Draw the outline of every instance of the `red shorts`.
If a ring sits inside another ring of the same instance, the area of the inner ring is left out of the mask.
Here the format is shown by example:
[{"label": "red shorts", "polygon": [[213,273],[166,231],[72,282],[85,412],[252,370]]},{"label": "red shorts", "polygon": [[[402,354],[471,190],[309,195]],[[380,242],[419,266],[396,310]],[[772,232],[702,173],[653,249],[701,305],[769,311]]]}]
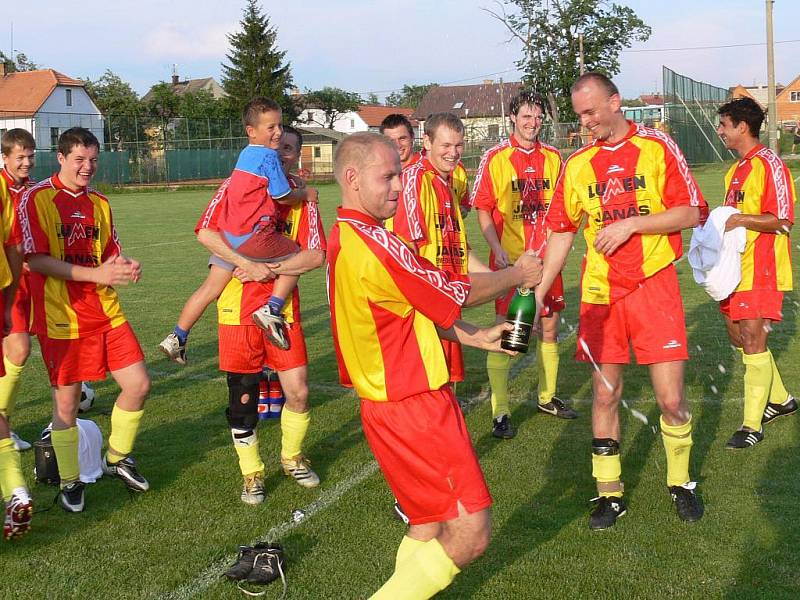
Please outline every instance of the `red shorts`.
[{"label": "red shorts", "polygon": [[19,285],[11,311],[11,324],[9,333],[13,334],[22,333],[29,333],[31,314],[31,303],[29,277],[29,273],[25,269],[20,278]]},{"label": "red shorts", "polygon": [[441,340],[446,362],[448,366],[450,376],[449,381],[454,382],[464,381],[464,364],[461,344],[447,340]]},{"label": "red shorts", "polygon": [[265,364],[275,371],[284,371],[307,365],[308,361],[304,336],[301,323],[295,322],[287,325],[290,349],[284,351],[274,346],[268,339],[265,332],[255,325],[218,325],[219,351],[219,367],[221,371],[239,373],[254,373],[261,372]]},{"label": "red shorts", "polygon": [[684,314],[678,281],[674,266],[670,265],[644,281],[641,286],[611,305],[581,303],[576,360],[601,364],[626,364],[630,362],[630,344],[633,349],[638,364],[649,364],[688,359]]},{"label": "red shorts", "polygon": [[492,500],[471,441],[462,412],[450,387],[446,386],[439,390],[418,394],[396,402],[377,402],[361,399],[361,420],[366,439],[392,491],[413,525],[451,520],[458,516],[458,501],[470,514],[491,507]]},{"label": "red shorts", "polygon": [[[545,296],[542,317],[546,317],[550,316],[554,313],[563,311],[566,306],[564,298],[562,274],[558,274],[556,278]],[[507,314],[509,305],[515,290],[513,289],[495,301],[495,314],[504,316]]]},{"label": "red shorts", "polygon": [[761,318],[776,321],[782,321],[782,305],[784,293],[780,291],[770,290],[750,290],[752,291],[733,292],[730,296],[719,303],[720,312],[734,321],[757,319]]},{"label": "red shorts", "polygon": [[107,372],[113,372],[127,367],[144,360],[144,355],[134,332],[129,323],[125,323],[109,331],[77,339],[54,339],[42,335],[38,335],[43,359],[48,372],[51,385],[67,385],[84,381],[104,380]]}]

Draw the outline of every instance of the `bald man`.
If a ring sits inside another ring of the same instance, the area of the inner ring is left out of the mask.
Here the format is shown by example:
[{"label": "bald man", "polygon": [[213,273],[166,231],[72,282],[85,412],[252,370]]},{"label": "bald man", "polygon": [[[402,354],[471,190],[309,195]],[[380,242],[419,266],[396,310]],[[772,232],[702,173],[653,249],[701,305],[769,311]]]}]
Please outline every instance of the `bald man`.
[{"label": "bald man", "polygon": [[341,383],[354,386],[360,399],[361,419],[367,441],[388,483],[409,517],[410,527],[397,552],[394,575],[374,594],[373,599],[429,598],[449,585],[459,570],[483,553],[489,542],[491,527],[489,508],[492,501],[452,388],[440,338],[491,351],[500,351],[499,340],[505,324],[483,329],[457,319],[462,307],[487,302],[511,287],[539,283],[541,263],[531,254],[523,254],[510,268],[492,273],[458,274],[439,269],[425,259],[415,256],[399,238],[384,228],[383,221],[393,216],[399,203],[401,165],[397,151],[390,140],[372,132],[351,135],[338,146],[334,162],[335,174],[342,193],[342,207],[329,237],[328,284],[335,347]]}]

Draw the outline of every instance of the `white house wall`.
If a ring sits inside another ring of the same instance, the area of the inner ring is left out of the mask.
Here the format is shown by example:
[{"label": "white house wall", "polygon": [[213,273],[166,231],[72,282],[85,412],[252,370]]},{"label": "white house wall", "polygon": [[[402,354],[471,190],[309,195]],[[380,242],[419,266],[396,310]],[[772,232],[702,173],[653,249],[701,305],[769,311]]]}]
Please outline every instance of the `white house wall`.
[{"label": "white house wall", "polygon": [[[348,112],[338,116],[334,123],[333,130],[348,134],[370,130],[367,125],[356,112]],[[313,126],[326,127],[326,120],[324,112],[318,109],[306,109],[301,112],[295,125],[301,127]],[[311,116],[311,121],[308,120]]]},{"label": "white house wall", "polygon": [[[104,140],[104,121],[100,112],[82,87],[57,86],[43,104],[35,117],[35,131],[32,132],[39,148],[44,149],[50,147],[51,135],[51,128],[57,127],[60,133],[70,128],[79,126],[90,130],[101,141],[101,147]],[[67,89],[72,90],[72,106],[66,106],[66,93]]]}]

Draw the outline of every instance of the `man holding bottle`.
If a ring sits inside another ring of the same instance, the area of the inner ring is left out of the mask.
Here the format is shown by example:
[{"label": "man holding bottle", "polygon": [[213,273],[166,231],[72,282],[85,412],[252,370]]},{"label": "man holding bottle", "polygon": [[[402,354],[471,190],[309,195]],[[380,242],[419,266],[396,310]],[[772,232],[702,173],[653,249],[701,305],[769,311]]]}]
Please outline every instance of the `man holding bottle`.
[{"label": "man holding bottle", "polygon": [[[509,113],[514,129],[510,138],[488,150],[482,158],[474,185],[472,203],[477,211],[478,222],[490,248],[490,268],[495,269],[505,268],[525,251],[531,249],[543,256],[547,239],[544,218],[550,203],[562,162],[558,150],[541,142],[539,138],[546,111],[546,104],[542,97],[530,91],[523,91],[511,100]],[[565,308],[562,279],[559,273],[546,295],[541,322],[541,334],[535,347],[538,371],[538,409],[547,414],[566,419],[574,419],[579,415],[555,395],[559,361],[558,343],[559,313]],[[491,397],[494,438],[512,439],[515,434],[510,418],[508,394],[509,354],[487,353],[487,372],[492,392]],[[505,320],[514,291],[513,289],[495,301],[497,322]]]}]

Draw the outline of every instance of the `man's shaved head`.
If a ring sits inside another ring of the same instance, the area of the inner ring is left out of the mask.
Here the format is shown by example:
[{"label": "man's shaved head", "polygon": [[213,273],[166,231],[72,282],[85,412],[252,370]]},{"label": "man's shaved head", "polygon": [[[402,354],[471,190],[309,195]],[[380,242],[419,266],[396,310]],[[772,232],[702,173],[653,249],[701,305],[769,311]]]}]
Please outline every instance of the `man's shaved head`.
[{"label": "man's shaved head", "polygon": [[334,174],[338,183],[342,184],[344,171],[349,167],[363,168],[373,156],[377,146],[385,146],[396,153],[396,148],[390,140],[381,134],[373,132],[360,132],[348,136],[338,145],[334,157]]}]

